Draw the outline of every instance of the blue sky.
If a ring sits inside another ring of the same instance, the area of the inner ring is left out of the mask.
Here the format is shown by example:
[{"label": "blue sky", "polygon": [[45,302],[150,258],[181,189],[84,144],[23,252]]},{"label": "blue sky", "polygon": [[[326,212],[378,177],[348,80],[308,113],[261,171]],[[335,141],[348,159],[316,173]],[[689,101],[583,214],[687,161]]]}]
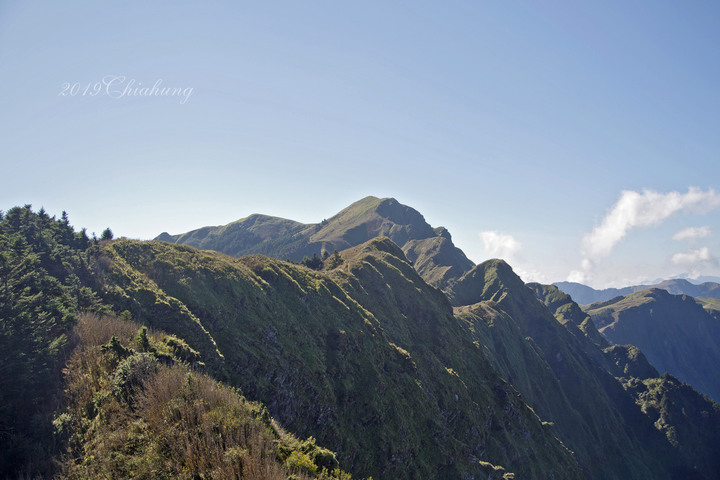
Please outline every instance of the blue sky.
[{"label": "blue sky", "polygon": [[[457,245],[475,261],[504,256],[524,279],[551,282],[572,278],[600,288],[678,275],[720,275],[720,134],[720,3],[706,1],[570,2],[293,2],[8,2],[0,3],[0,210],[28,203],[57,215],[66,209],[73,225],[100,233],[108,225],[118,235],[144,239],[232,221],[256,212],[316,223],[366,195],[392,197],[419,210],[432,225],[448,227]],[[142,95],[154,85],[178,90],[176,95]]]}]

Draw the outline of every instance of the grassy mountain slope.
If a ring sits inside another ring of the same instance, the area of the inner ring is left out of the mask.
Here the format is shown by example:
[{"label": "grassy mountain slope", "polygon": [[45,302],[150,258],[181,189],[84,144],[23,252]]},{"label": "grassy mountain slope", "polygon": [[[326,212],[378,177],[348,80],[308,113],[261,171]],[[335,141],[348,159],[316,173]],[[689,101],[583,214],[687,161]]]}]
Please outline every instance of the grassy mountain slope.
[{"label": "grassy mountain slope", "polygon": [[[588,345],[582,338],[582,336],[586,337],[593,344],[602,348],[609,346],[607,340],[600,334],[590,316],[583,311],[578,304],[574,302],[570,296],[562,291],[554,285],[543,285],[536,283],[530,283],[526,285],[534,292],[536,297],[542,301],[559,322],[567,328],[569,332],[580,339],[582,345]],[[585,350],[590,356],[595,356],[596,350],[590,347],[586,347]]]},{"label": "grassy mountain slope", "polygon": [[186,346],[178,348],[180,340],[160,332],[150,333],[138,324],[111,317],[83,314],[73,332],[74,348],[65,370],[66,404],[54,423],[57,432],[66,439],[68,447],[60,466],[60,478],[72,479],[89,478],[209,478],[288,479],[350,479],[349,475],[341,471],[333,453],[316,445],[313,438],[301,441],[286,432],[271,419],[263,405],[248,401],[234,390],[190,368],[183,360],[189,355],[198,356]]},{"label": "grassy mountain slope", "polygon": [[170,235],[164,232],[156,238],[158,240],[187,245],[202,249],[209,249],[223,252],[235,256],[261,252],[274,256],[296,257],[300,254],[299,260],[306,251],[307,246],[304,237],[301,233],[309,227],[305,224],[281,218],[257,214],[250,216],[227,225],[215,227],[205,227],[186,233],[178,235]]},{"label": "grassy mountain slope", "polygon": [[614,365],[613,372],[616,377],[629,378],[637,378],[643,380],[653,378],[657,378],[660,376],[656,369],[649,362],[640,349],[632,345],[612,345],[604,349],[604,352],[609,361]]},{"label": "grassy mountain slope", "polygon": [[[166,364],[181,362],[203,368],[198,353],[177,336],[152,334],[124,320],[107,321],[107,315],[123,306],[105,303],[100,297],[125,299],[122,304],[130,303],[134,295],[150,305],[150,281],[133,275],[126,289],[108,282],[116,266],[109,255],[108,243],[92,242],[83,231],[75,233],[65,214],[59,220],[25,206],[0,213],[0,446],[0,478],[50,478],[59,473],[64,478],[191,478],[198,474],[208,478],[230,478],[243,467],[246,478],[288,478],[288,474],[349,478],[337,466],[332,453],[316,445],[312,439],[300,442],[273,423],[274,437],[270,438],[265,430],[253,416],[262,406],[244,401],[229,389],[182,366],[167,372]],[[176,327],[177,332],[196,332],[198,343],[217,364],[217,350],[187,311],[172,316],[179,304],[166,296],[153,295],[152,308],[141,309],[145,316]],[[133,399],[144,392],[135,391],[137,375],[148,370],[176,378],[174,395],[154,405],[163,411],[154,416],[136,410]],[[182,386],[188,381],[195,382],[190,392]],[[114,334],[127,345],[109,340]],[[177,407],[176,415],[165,415]],[[334,471],[320,472],[323,466]],[[112,351],[124,357],[113,358]]]},{"label": "grassy mountain slope", "polygon": [[[144,325],[162,328],[175,335],[162,342],[165,350],[243,389],[247,397],[265,400],[271,412],[292,430],[312,432],[338,448],[353,470],[374,473],[381,478],[467,478],[501,474],[503,465],[526,478],[578,478],[579,470],[569,451],[554,438],[514,389],[501,380],[455,318],[443,295],[420,279],[399,248],[387,239],[372,241],[347,252],[330,272],[315,272],[304,267],[259,256],[236,259],[225,255],[161,242],[114,241],[94,244],[64,223],[33,214],[28,208],[11,210],[2,223],[3,283],[3,337],[12,348],[7,359],[26,356],[48,369],[49,378],[59,378],[65,342],[80,306],[100,312],[116,311]],[[254,451],[264,458],[276,451],[282,467],[312,468],[303,456],[268,448],[267,437],[259,437],[260,444],[219,444],[222,462],[202,459],[194,431],[206,433],[211,444],[213,435],[235,435],[230,418],[247,417],[241,402],[223,388],[192,374],[167,373],[175,390],[159,392],[168,400],[160,410],[137,408],[136,376],[146,392],[146,372],[162,371],[169,354],[159,352],[157,338],[142,342],[140,333],[132,346],[127,339],[108,343],[67,365],[70,406],[54,423],[59,432],[68,432],[71,452],[63,471],[70,478],[104,475],[123,477],[191,476],[213,463],[214,468],[232,468]],[[9,399],[3,406],[33,413],[41,396],[59,397],[58,381],[20,399]],[[41,351],[22,343],[25,324],[52,345],[49,366]],[[33,432],[40,423],[49,427],[54,407],[50,405],[37,416],[26,432]],[[46,248],[51,253],[46,270],[24,268]],[[47,461],[57,439],[37,438],[34,452],[44,452]],[[40,472],[38,468],[7,463],[6,475]],[[191,384],[199,383],[211,398],[177,383],[186,377]],[[8,443],[4,432],[3,445],[25,455],[28,444]],[[0,420],[11,428],[22,428],[7,410]],[[77,254],[67,250],[58,237],[81,244]],[[59,310],[33,310],[33,305],[52,307],[60,300],[69,302]],[[30,279],[37,277],[41,285],[59,285],[34,292]],[[168,407],[179,408],[179,417],[166,417]],[[179,422],[178,429],[162,433],[167,423]],[[306,457],[317,450],[309,446],[299,449]],[[2,454],[14,463],[13,450],[5,448]],[[36,382],[37,368],[23,377]],[[207,476],[224,476],[223,472],[205,470]],[[38,233],[43,242],[27,245]],[[77,255],[79,270],[71,269]],[[43,328],[61,321],[57,329]]]},{"label": "grassy mountain slope", "polygon": [[716,368],[720,361],[720,321],[688,295],[673,295],[662,289],[650,289],[605,302],[587,306],[586,311],[593,319],[602,334],[613,343],[637,345],[659,371],[668,372],[714,398],[720,398],[720,371]]},{"label": "grassy mountain slope", "polygon": [[[718,474],[718,462],[714,460],[720,452],[719,436],[716,429],[707,425],[716,421],[719,405],[666,373],[661,377],[639,348],[633,345],[613,345],[602,349],[606,361],[599,361],[622,385],[640,410],[626,409],[626,420],[633,422],[633,430],[641,439],[644,448],[649,451],[666,452],[665,457],[676,460],[667,463],[666,470],[672,478],[697,479],[715,478]],[[537,297],[554,310],[556,318],[567,327],[571,323],[588,325],[585,331],[588,340],[599,346],[604,344],[593,340],[599,335],[593,326],[587,324],[588,317],[568,295],[558,291],[557,287],[530,284]],[[708,304],[709,311],[713,312],[712,306]],[[698,427],[687,429],[694,424]],[[652,429],[647,428],[652,423]]]},{"label": "grassy mountain slope", "polygon": [[380,236],[388,237],[401,248],[427,283],[442,289],[446,287],[449,281],[460,276],[474,265],[463,253],[453,245],[450,234],[442,227],[432,228],[419,212],[390,198],[366,197],[344,209],[336,215],[317,224],[304,224],[275,217],[254,215],[221,227],[206,227],[180,235],[161,234],[156,240],[193,246],[197,248],[214,250],[234,256],[261,254],[275,258],[299,261],[305,256],[320,255],[322,251],[344,250]]},{"label": "grassy mountain slope", "polygon": [[[387,239],[378,239],[343,252],[341,266],[324,273],[258,255],[235,259],[224,255],[160,242],[117,241],[108,246],[110,258],[120,257],[125,261],[113,264],[125,273],[111,271],[107,276],[130,275],[131,270],[148,277],[159,290],[182,303],[214,340],[223,357],[220,373],[249,397],[263,401],[284,426],[302,435],[314,435],[321,443],[337,451],[342,464],[352,471],[384,478],[461,478],[479,474],[482,460],[504,466],[526,478],[544,478],[547,471],[554,471],[557,478],[577,478],[576,462],[517,395],[494,372],[477,345],[469,340],[442,293],[426,284],[408,262],[399,248]],[[137,319],[152,324],[155,320],[146,314],[161,295],[157,294],[132,310]],[[214,355],[214,346],[199,333],[187,341],[204,354]],[[163,327],[174,334],[172,324]]]},{"label": "grassy mountain slope", "polygon": [[[618,472],[624,472],[625,478],[670,478],[667,473],[671,466],[651,459],[658,453],[653,448],[645,449],[644,437],[656,435],[648,422],[644,421],[632,398],[626,394],[621,386],[595,358],[603,356],[599,349],[575,326],[563,326],[504,261],[492,260],[479,265],[463,281],[467,293],[472,278],[482,300],[475,305],[455,308],[458,316],[468,322],[471,331],[488,351],[488,355],[499,372],[518,389],[543,419],[554,423],[553,431],[574,451],[589,478],[617,478]],[[595,349],[596,355],[590,356],[586,351]]]},{"label": "grassy mountain slope", "polygon": [[[649,451],[666,452],[665,456],[675,460],[667,463],[666,469],[672,478],[697,479],[715,478],[718,474],[718,463],[714,460],[720,451],[717,431],[699,419],[703,418],[712,424],[717,418],[718,405],[689,386],[666,374],[661,377],[640,349],[633,345],[612,345],[602,349],[606,361],[599,361],[623,386],[625,390],[635,402],[640,411],[627,409],[626,420],[633,423],[635,432],[642,440],[643,446]],[[567,326],[571,323],[584,324],[588,327],[584,331],[589,341],[602,348],[606,342],[597,342],[599,334],[588,321],[588,315],[567,295],[558,291],[557,287],[532,284],[531,287],[542,301],[555,310],[556,319]],[[688,429],[688,424],[697,424],[697,429]],[[652,429],[647,428],[651,422]]]},{"label": "grassy mountain slope", "polygon": [[628,295],[633,293],[652,288],[657,288],[665,290],[674,295],[681,295],[683,294],[694,297],[701,297],[720,298],[720,284],[713,282],[707,282],[697,285],[683,279],[671,279],[652,285],[640,285],[621,288],[610,288],[599,290],[594,289],[591,287],[574,282],[558,282],[553,284],[569,295],[578,303],[584,305],[611,300],[616,297]]},{"label": "grassy mountain slope", "polygon": [[[119,240],[96,244],[67,224],[26,210],[13,208],[0,223],[2,341],[9,348],[5,360],[24,375],[2,379],[10,390],[28,381],[30,397],[6,397],[0,425],[28,434],[43,424],[45,433],[58,406],[60,371],[72,342],[67,342],[80,311],[113,312],[138,323],[116,322],[113,333],[89,342],[68,365],[64,376],[70,400],[54,424],[72,450],[62,463],[67,478],[108,475],[119,477],[196,476],[221,477],[258,456],[277,475],[317,476],[333,455],[310,440],[294,440],[251,403],[215,381],[238,387],[246,398],[265,403],[269,412],[288,429],[336,451],[340,465],[356,474],[387,478],[498,478],[509,470],[521,478],[670,478],[717,478],[711,459],[717,453],[711,432],[718,427],[711,402],[695,401],[691,390],[673,398],[670,387],[645,396],[634,378],[642,357],[619,347],[602,368],[590,353],[591,337],[577,326],[586,321],[553,290],[544,290],[545,299],[563,316],[559,322],[503,261],[487,262],[466,274],[460,290],[476,303],[453,310],[447,296],[424,281],[400,248],[387,238],[372,239],[329,258],[321,271],[259,255],[236,258],[216,252],[162,242]],[[55,454],[62,438],[45,437],[10,443],[4,429],[0,441],[25,455],[26,466],[36,454]],[[606,370],[620,367],[630,375],[623,387]],[[706,425],[679,428],[674,422],[706,419]],[[11,465],[4,475],[41,472]],[[141,324],[169,332],[142,335]],[[35,374],[44,370],[48,381],[36,388]],[[686,441],[707,439],[690,454]],[[255,439],[249,443],[239,437],[238,425]],[[35,420],[11,418],[11,412],[22,412]],[[168,365],[180,360],[190,365],[179,369]],[[201,369],[215,380],[188,370]],[[218,442],[218,435],[240,443]],[[688,467],[693,454],[699,468]]]},{"label": "grassy mountain slope", "polygon": [[720,406],[688,385],[679,381],[671,375],[666,374],[659,378],[638,379],[634,378],[624,382],[625,388],[633,395],[641,409],[672,446],[674,455],[688,459],[686,463],[694,468],[677,468],[672,472],[673,478],[694,479],[707,479],[716,478],[720,469],[720,431],[716,426],[720,420]]}]

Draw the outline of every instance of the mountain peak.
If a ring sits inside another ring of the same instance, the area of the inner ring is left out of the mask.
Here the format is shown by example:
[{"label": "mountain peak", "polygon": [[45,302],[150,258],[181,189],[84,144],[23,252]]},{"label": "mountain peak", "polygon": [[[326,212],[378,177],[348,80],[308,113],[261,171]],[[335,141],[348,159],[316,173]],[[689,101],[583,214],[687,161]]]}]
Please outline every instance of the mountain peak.
[{"label": "mountain peak", "polygon": [[234,256],[239,256],[257,253],[280,259],[299,261],[305,256],[320,255],[322,251],[345,250],[379,237],[386,237],[398,247],[424,280],[433,286],[444,290],[449,288],[449,284],[471,269],[475,265],[452,242],[449,232],[443,227],[434,228],[428,224],[421,213],[393,198],[382,198],[367,196],[353,203],[333,216],[316,224],[304,224],[281,218],[255,214],[224,226],[203,228],[180,235],[162,235],[157,239],[175,243],[181,243],[199,248],[216,250]]},{"label": "mountain peak", "polygon": [[501,259],[491,259],[475,266],[454,282],[448,295],[454,306],[470,305],[485,300],[498,300],[508,288],[518,292],[527,290],[524,283],[507,262]]}]

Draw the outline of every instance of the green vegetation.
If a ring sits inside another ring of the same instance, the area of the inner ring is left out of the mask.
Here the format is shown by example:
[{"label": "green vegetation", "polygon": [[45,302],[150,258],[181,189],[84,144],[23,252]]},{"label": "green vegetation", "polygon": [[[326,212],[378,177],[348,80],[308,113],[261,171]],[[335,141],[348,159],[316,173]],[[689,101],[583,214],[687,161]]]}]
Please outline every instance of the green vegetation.
[{"label": "green vegetation", "polygon": [[632,345],[614,345],[604,349],[604,353],[609,360],[616,367],[613,372],[616,377],[620,377],[624,379],[635,378],[642,380],[659,377],[657,370],[648,362],[644,354],[636,347]]},{"label": "green vegetation", "polygon": [[[529,283],[527,286],[534,292],[536,297],[545,304],[545,305],[560,323],[566,327],[570,333],[577,337],[581,344],[586,345],[586,342],[581,337],[585,337],[596,346],[604,348],[609,346],[609,342],[600,334],[590,316],[583,311],[578,304],[573,301],[571,297],[553,285],[543,285],[536,283]],[[594,356],[596,360],[599,360],[598,350],[591,347],[585,349],[587,354]]]},{"label": "green vegetation", "polygon": [[[160,332],[149,334],[146,327],[114,318],[83,315],[75,330],[77,345],[65,371],[67,405],[54,421],[55,430],[67,441],[68,450],[61,463],[59,478],[210,478],[285,479],[292,475],[299,479],[350,479],[350,475],[341,471],[333,453],[316,445],[312,438],[302,442],[283,430],[271,419],[263,406],[246,400],[234,390],[190,369],[182,355],[169,354],[168,346],[175,340]],[[139,344],[152,353],[145,353],[134,350]]]},{"label": "green vegetation", "polygon": [[586,306],[585,311],[590,315],[602,334],[611,342],[617,344],[631,344],[640,348],[651,364],[661,372],[668,372],[680,379],[691,384],[698,390],[716,399],[720,399],[720,317],[712,307],[713,300],[704,302],[705,308],[694,299],[685,295],[673,295],[662,289],[651,289],[638,292],[611,300]]},{"label": "green vegetation", "polygon": [[671,470],[673,478],[694,479],[706,479],[717,478],[717,473],[720,469],[720,431],[717,427],[720,417],[720,405],[668,374],[664,374],[661,378],[633,379],[624,381],[624,386],[634,397],[638,405],[657,431],[661,433],[672,448],[672,457],[688,459],[685,463],[676,466]]},{"label": "green vegetation", "polygon": [[[312,257],[321,251],[342,250],[358,245],[377,237],[386,236],[401,247],[404,253],[427,283],[442,289],[449,288],[450,283],[472,267],[473,263],[467,259],[463,252],[454,246],[447,230],[441,227],[433,229],[416,210],[403,205],[391,198],[366,197],[319,224],[303,224],[289,220],[256,214],[224,226],[203,228],[180,235],[161,234],[157,240],[214,250],[234,256],[261,254],[280,259],[286,259],[302,263],[316,270],[322,268],[319,262],[327,259],[319,257],[316,262]],[[325,268],[335,268],[339,265],[335,257]]]},{"label": "green vegetation", "polygon": [[299,263],[311,269],[316,270],[320,270],[323,268],[324,260],[317,256],[317,254],[313,253],[312,257],[305,256]]},{"label": "green vegetation", "polygon": [[[159,242],[115,241],[104,252],[114,262],[106,277],[121,285],[133,285],[127,278],[144,278],[153,295],[131,295],[140,302],[130,306],[134,318],[153,324],[158,321],[149,315],[160,298],[172,298],[179,302],[175,309],[193,314],[176,317],[182,324],[166,322],[162,328],[184,338],[199,351],[210,371],[242,389],[246,396],[264,402],[272,414],[288,428],[300,435],[312,436],[338,453],[338,458],[350,471],[382,478],[409,478],[419,476],[450,479],[479,468],[472,458],[485,455],[507,465],[510,452],[522,459],[526,447],[543,454],[541,459],[517,469],[533,479],[550,464],[569,479],[576,470],[568,452],[547,433],[531,411],[498,379],[477,347],[468,340],[441,292],[426,285],[405,259],[401,250],[387,239],[379,239],[338,254],[341,267],[319,271],[257,255],[236,259],[217,253]],[[477,425],[513,425],[517,432],[533,432],[529,439],[501,428],[496,434]],[[194,335],[177,333],[183,325],[197,320],[199,328]],[[215,350],[222,352],[222,360],[211,361]],[[459,375],[448,376],[447,368],[453,369]],[[472,405],[489,406],[478,411]]]},{"label": "green vegetation", "polygon": [[[619,472],[632,472],[632,478],[680,478],[674,472],[692,470],[694,458],[677,452],[658,431],[636,403],[634,396],[614,377],[618,368],[593,341],[594,335],[582,331],[579,326],[587,321],[587,316],[566,296],[553,287],[534,285],[526,286],[504,261],[492,260],[479,265],[460,280],[457,295],[475,295],[480,301],[472,306],[456,307],[456,315],[465,321],[469,332],[485,350],[497,371],[517,388],[541,418],[554,424],[547,427],[573,449],[586,476],[596,478],[615,478]],[[703,451],[706,455],[713,451],[712,447]]]},{"label": "green vegetation", "polygon": [[[633,345],[613,345],[603,349],[606,362],[599,361],[611,374],[615,376],[639,408],[640,412],[625,403],[622,410],[632,414],[626,418],[633,428],[633,433],[656,452],[665,452],[664,470],[670,473],[671,478],[696,479],[716,477],[720,463],[716,460],[720,446],[720,437],[716,427],[711,427],[717,420],[718,405],[668,374],[661,377],[639,348]],[[653,309],[678,314],[677,307],[688,314],[698,309],[684,296],[677,297],[662,290],[650,290],[611,300],[594,306],[601,310],[608,309],[612,317],[624,322],[637,322],[639,317],[649,322],[653,320]],[[557,287],[530,284],[538,297],[555,312],[556,319],[567,326],[571,323],[587,323],[587,316],[567,295],[558,292]],[[595,344],[602,345],[594,340],[598,332],[593,328],[587,336]],[[676,308],[662,303],[668,299],[676,303]],[[624,311],[631,312],[634,318],[626,318]],[[674,282],[664,282],[664,286],[671,287]],[[614,310],[620,304],[624,309]],[[654,327],[664,328],[655,322]]]},{"label": "green vegetation", "polygon": [[[84,232],[75,233],[64,215],[60,221],[25,207],[11,210],[0,221],[0,302],[3,364],[0,445],[4,477],[121,478],[349,478],[349,474],[382,478],[557,478],[717,478],[715,431],[720,430],[715,404],[686,387],[671,388],[666,377],[662,389],[638,349],[614,347],[602,351],[586,314],[554,288],[524,284],[503,261],[495,260],[444,277],[453,267],[442,255],[453,250],[447,231],[423,226],[418,213],[393,201],[368,198],[313,228],[311,243],[293,234],[310,227],[257,215],[229,227],[281,251],[293,242],[316,268],[257,255],[235,256],[162,241],[90,240]],[[359,239],[380,232],[387,233],[338,252],[328,238]],[[424,277],[445,279],[444,291],[428,284]],[[209,228],[192,235],[210,241],[217,231]],[[401,249],[391,237],[407,240]],[[707,442],[691,452],[693,441]],[[694,426],[704,418],[706,430]]]},{"label": "green vegetation", "polygon": [[[138,410],[146,384],[159,375],[197,378],[200,386],[191,396],[181,394],[183,401],[193,400],[193,407],[207,404],[206,393],[218,390],[229,399],[227,411],[217,425],[225,436],[224,423],[236,421],[226,416],[247,402],[228,389],[190,371],[178,363],[203,368],[199,352],[178,336],[152,334],[146,327],[105,316],[115,309],[126,319],[132,315],[124,306],[137,306],[137,296],[148,300],[150,291],[138,296],[139,287],[124,277],[112,277],[111,273],[117,266],[111,256],[113,243],[95,245],[83,231],[75,233],[64,213],[60,221],[42,211],[34,213],[26,206],[0,214],[0,441],[0,478],[50,477],[64,445],[70,446],[70,456],[61,461],[63,476],[85,478],[106,475],[112,478],[157,478],[173,472],[185,479],[188,469],[198,471],[204,460],[193,460],[191,465],[178,464],[181,454],[153,442],[172,438],[167,431],[152,430],[145,410]],[[279,442],[288,453],[305,444],[303,452],[319,464],[315,473],[334,478],[350,478],[338,470],[330,451],[298,442],[273,422],[274,438],[262,440],[276,451]],[[225,449],[225,457],[235,470],[251,451],[263,455],[262,444],[254,445],[252,438],[244,449]],[[190,315],[180,313],[176,330],[203,333]],[[211,428],[211,424],[194,426],[191,419],[185,419],[185,433],[175,432],[194,439],[193,429]],[[297,469],[281,466],[276,477],[284,479]],[[162,323],[149,311],[137,308],[140,317]],[[153,314],[161,316],[169,310],[156,307]],[[225,479],[226,469],[210,474]],[[112,283],[113,278],[120,280],[127,288]],[[214,468],[227,468],[213,459]],[[284,457],[278,452],[276,462],[282,464]],[[121,300],[117,306],[103,300]],[[192,323],[189,329],[181,327],[184,322]],[[213,345],[201,340],[199,346]],[[170,446],[184,448],[182,442]],[[260,473],[256,478],[272,478]]]},{"label": "green vegetation", "polygon": [[103,241],[108,241],[113,239],[114,235],[110,228],[107,228],[102,232],[100,240]]},{"label": "green vegetation", "polygon": [[15,472],[46,474],[51,467],[49,459],[53,452],[51,422],[52,412],[57,402],[63,355],[69,332],[81,310],[102,310],[101,304],[91,288],[93,271],[91,264],[92,252],[96,250],[84,231],[75,234],[64,212],[61,219],[50,217],[42,209],[34,214],[29,206],[12,208],[0,218],[0,478]]}]

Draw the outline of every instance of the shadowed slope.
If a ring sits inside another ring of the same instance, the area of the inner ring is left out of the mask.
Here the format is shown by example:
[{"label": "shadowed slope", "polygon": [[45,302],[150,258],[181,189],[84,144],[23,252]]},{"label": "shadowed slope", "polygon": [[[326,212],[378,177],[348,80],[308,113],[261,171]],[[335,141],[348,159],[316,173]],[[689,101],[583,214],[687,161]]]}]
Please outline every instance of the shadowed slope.
[{"label": "shadowed slope", "polygon": [[[608,372],[602,353],[569,319],[564,327],[504,261],[492,260],[479,265],[461,279],[460,299],[479,298],[479,304],[456,308],[456,314],[468,323],[470,330],[487,349],[489,358],[501,374],[515,385],[543,419],[555,422],[554,430],[564,442],[572,447],[589,478],[617,478],[618,472],[625,472],[623,478],[673,478],[668,474],[675,466],[653,459],[659,452],[670,451],[662,445],[663,441],[642,414],[632,398]],[[645,446],[646,438],[655,438],[658,446]]]},{"label": "shadowed slope", "polygon": [[614,344],[634,344],[644,352],[648,359],[659,371],[668,372],[691,384],[697,389],[715,398],[720,398],[720,372],[717,367],[720,363],[720,320],[712,315],[712,310],[705,309],[694,299],[685,295],[673,295],[662,289],[649,289],[606,302],[588,305],[585,310],[593,319],[602,334]]}]

